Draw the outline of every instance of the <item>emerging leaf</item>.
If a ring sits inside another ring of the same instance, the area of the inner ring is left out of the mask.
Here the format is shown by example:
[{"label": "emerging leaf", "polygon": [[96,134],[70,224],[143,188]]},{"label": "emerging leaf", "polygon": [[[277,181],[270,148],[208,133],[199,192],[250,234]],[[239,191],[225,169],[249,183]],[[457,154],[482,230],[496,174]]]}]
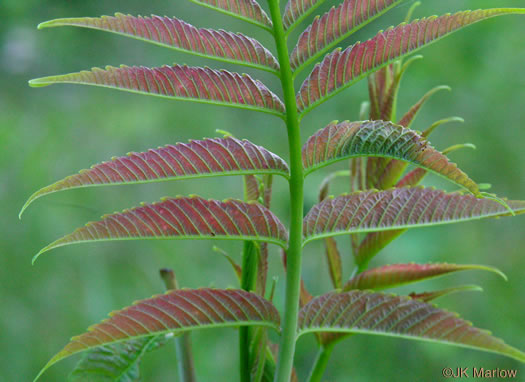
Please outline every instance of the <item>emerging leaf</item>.
[{"label": "emerging leaf", "polygon": [[288,167],[282,159],[269,151],[246,140],[241,140],[231,137],[191,141],[187,144],[179,143],[140,153],[131,153],[123,157],[115,157],[110,161],[95,165],[89,169],[83,170],[78,174],[67,177],[34,193],[25,204],[20,214],[36,199],[43,196],[55,192],[75,188],[105,185],[141,183],[158,181],[219,176],[239,175],[259,173],[277,174],[288,178]]},{"label": "emerging leaf", "polygon": [[392,230],[367,233],[361,241],[354,252],[354,261],[359,267],[360,271],[364,270],[372,258],[380,251],[399,236],[407,230],[404,229],[400,229],[396,230]]},{"label": "emerging leaf", "polygon": [[290,55],[290,61],[292,70],[299,70],[310,63],[315,61],[317,57],[369,23],[382,15],[404,0],[344,0],[337,8],[333,7],[321,17],[316,17],[311,25],[309,25],[299,38],[296,46]]},{"label": "emerging leaf", "polygon": [[133,305],[117,312],[113,312],[109,318],[96,325],[89,328],[88,332],[76,337],[48,362],[37,377],[38,378],[44,371],[57,362],[74,354],[100,346],[157,335],[172,333],[176,334],[197,329],[224,327],[253,326],[263,326],[279,330],[279,315],[275,307],[269,302],[256,294],[239,290],[225,290],[204,288],[193,290],[176,290],[144,300],[138,301]]},{"label": "emerging leaf", "polygon": [[220,239],[266,241],[285,247],[287,240],[287,232],[284,226],[272,212],[257,203],[247,203],[235,200],[220,201],[208,200],[196,196],[189,198],[185,197],[167,198],[160,202],[152,204],[144,204],[140,207],[122,212],[104,216],[102,220],[96,222],[92,222],[57,240],[40,251],[35,257],[33,261],[41,254],[52,249],[67,245],[95,241],[104,241],[138,239]]},{"label": "emerging leaf", "polygon": [[338,49],[326,56],[321,63],[316,66],[304,82],[296,98],[298,109],[304,114],[336,94],[389,63],[407,55],[451,33],[464,27],[488,18],[508,14],[525,14],[525,9],[505,8],[497,8],[487,10],[463,11],[452,15],[448,14],[436,18],[436,16],[414,21],[408,24],[403,24],[380,33],[373,38],[363,43],[357,43],[342,51]]},{"label": "emerging leaf", "polygon": [[425,94],[417,103],[413,105],[405,115],[399,120],[399,125],[406,127],[410,127],[413,121],[421,109],[424,105],[433,95],[442,90],[446,90],[450,91],[452,89],[448,86],[444,85],[443,86],[439,86],[432,89]]},{"label": "emerging leaf", "polygon": [[414,187],[408,188],[393,189],[382,191],[370,190],[341,196],[323,201],[312,208],[304,219],[304,226],[305,243],[316,239],[343,234],[412,228],[454,223],[492,217],[507,216],[525,213],[525,201],[506,201],[510,210],[503,205],[489,198],[481,199],[471,195],[463,195],[459,193],[449,193],[431,188]]},{"label": "emerging leaf", "polygon": [[224,13],[251,23],[271,31],[272,23],[270,19],[260,6],[256,0],[189,0],[194,3],[214,9],[222,13]]},{"label": "emerging leaf", "polygon": [[144,354],[163,345],[168,336],[163,334],[145,337],[120,343],[98,347],[88,352],[75,368],[68,378],[68,382],[81,382],[90,381],[113,382],[134,382],[140,380],[139,362]]},{"label": "emerging leaf", "polygon": [[468,291],[477,291],[482,292],[483,290],[482,288],[476,285],[464,285],[466,286],[461,286],[448,288],[440,290],[430,292],[416,293],[410,293],[409,297],[420,300],[424,302],[428,302],[447,295],[459,292]]},{"label": "emerging leaf", "polygon": [[157,68],[135,67],[122,66],[118,68],[107,66],[105,70],[98,68],[94,68],[90,71],[85,71],[36,79],[29,81],[31,86],[38,87],[59,83],[68,83],[90,85],[112,88],[142,94],[150,95],[179,100],[190,100],[196,102],[228,106],[259,111],[280,116],[284,111],[284,104],[265,85],[246,74],[233,73],[223,70],[175,65]]},{"label": "emerging leaf", "polygon": [[413,264],[396,264],[383,266],[365,271],[357,275],[348,281],[343,287],[343,291],[348,291],[354,289],[364,290],[369,289],[378,290],[390,288],[416,282],[441,276],[450,273],[469,270],[483,270],[496,273],[506,279],[505,275],[497,269],[492,267],[479,265],[463,265],[443,263],[429,264]]},{"label": "emerging leaf", "polygon": [[435,149],[422,137],[414,131],[385,121],[365,121],[363,122],[345,122],[339,123],[333,122],[309,138],[303,148],[303,164],[306,175],[318,169],[338,161],[361,156],[383,157],[402,160],[426,169],[444,177],[475,194],[479,193],[478,187],[465,173],[458,169],[456,165],[448,161],[448,158]]},{"label": "emerging leaf", "polygon": [[325,252],[328,264],[329,272],[332,283],[335,289],[340,289],[342,286],[342,265],[341,256],[337,246],[337,243],[334,238],[329,237],[324,240],[325,244]]},{"label": "emerging leaf", "polygon": [[371,334],[434,342],[471,348],[501,354],[525,363],[525,354],[517,349],[506,344],[502,340],[492,336],[489,332],[475,328],[472,324],[459,318],[454,314],[418,300],[407,297],[356,290],[343,293],[329,293],[313,300],[309,304],[302,308],[299,314],[298,331],[299,335],[312,332],[338,332]]},{"label": "emerging leaf", "polygon": [[233,33],[222,30],[216,30],[196,27],[176,18],[160,17],[154,15],[150,17],[138,17],[116,13],[115,16],[103,16],[99,18],[86,17],[82,18],[65,18],[48,21],[39,25],[39,29],[48,27],[67,26],[78,26],[112,32],[177,50],[225,62],[240,64],[276,73],[280,68],[274,56],[256,40],[239,33]]}]

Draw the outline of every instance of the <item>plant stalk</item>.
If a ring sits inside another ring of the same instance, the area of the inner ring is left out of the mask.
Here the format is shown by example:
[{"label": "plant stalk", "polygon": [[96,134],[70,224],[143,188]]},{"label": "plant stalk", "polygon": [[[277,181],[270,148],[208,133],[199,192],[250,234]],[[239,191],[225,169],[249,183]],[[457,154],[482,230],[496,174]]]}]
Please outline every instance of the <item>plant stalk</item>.
[{"label": "plant stalk", "polygon": [[292,371],[295,348],[300,290],[302,246],[303,196],[304,178],[301,151],[301,142],[299,122],[299,115],[296,104],[293,78],[289,60],[289,54],[278,0],[268,0],[274,31],[274,36],[280,67],[280,76],[286,110],[286,124],[288,136],[290,163],[290,179],[289,179],[291,218],[287,256],[286,289],[285,303],[281,337],[275,381],[280,382],[289,382]]},{"label": "plant stalk", "polygon": [[[244,242],[242,265],[241,288],[246,291],[253,291],[255,288],[257,270],[258,254],[258,249],[255,243],[251,241]],[[247,326],[239,327],[239,346],[240,368],[240,382],[250,382],[251,377],[250,362],[250,352],[251,328]]]},{"label": "plant stalk", "polygon": [[[189,333],[185,333],[175,338],[176,356],[177,354],[179,378],[181,382],[196,382],[194,363],[193,364],[191,337]],[[178,287],[173,270],[169,269],[160,269],[160,275],[164,282],[167,290],[176,290]]]},{"label": "plant stalk", "polygon": [[321,346],[318,353],[315,362],[314,360],[314,365],[310,373],[308,380],[310,382],[320,382],[325,370],[334,347],[335,343],[325,346]]}]

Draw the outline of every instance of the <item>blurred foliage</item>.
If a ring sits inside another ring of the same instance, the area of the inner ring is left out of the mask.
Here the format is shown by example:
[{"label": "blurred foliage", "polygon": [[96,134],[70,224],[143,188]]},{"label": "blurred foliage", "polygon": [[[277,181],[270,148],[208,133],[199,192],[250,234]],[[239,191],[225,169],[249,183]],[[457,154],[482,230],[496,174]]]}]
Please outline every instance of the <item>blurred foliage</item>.
[{"label": "blurred foliage", "polygon": [[[46,254],[31,268],[30,259],[46,243],[103,214],[136,205],[141,201],[156,201],[162,196],[195,193],[208,198],[241,197],[241,178],[226,178],[68,191],[41,199],[29,208],[21,223],[17,218],[18,211],[32,191],[111,156],[205,136],[216,136],[215,129],[222,129],[265,146],[287,159],[284,124],[276,118],[245,111],[187,103],[180,103],[95,88],[60,86],[34,90],[27,87],[27,79],[99,66],[125,64],[161,65],[175,62],[197,64],[202,60],[103,32],[66,28],[36,31],[37,23],[57,17],[90,16],[115,13],[175,15],[199,26],[213,26],[251,34],[272,48],[269,37],[240,22],[184,1],[94,0],[3,0],[0,4],[0,69],[3,77],[0,93],[0,151],[2,220],[0,290],[3,313],[0,318],[0,381],[30,381],[45,362],[71,338],[112,311],[163,290],[158,268],[173,267],[182,286],[236,286],[236,278],[226,261],[212,251],[212,242],[142,241],[73,246]],[[473,142],[479,150],[464,150],[451,155],[474,180],[493,183],[493,192],[516,199],[525,197],[524,149],[525,131],[524,17],[510,16],[475,25],[422,51],[426,59],[413,65],[402,83],[400,109],[404,110],[429,88],[441,84],[451,84],[454,92],[437,94],[416,120],[414,128],[422,130],[438,119],[456,114],[466,119],[465,125],[446,125],[433,135],[433,144],[441,149],[458,142]],[[509,275],[508,284],[493,274],[471,272],[433,281],[402,291],[425,290],[456,284],[478,283],[486,289],[484,294],[457,294],[438,301],[439,305],[455,311],[517,347],[525,350],[525,293],[524,220],[520,217],[411,231],[385,250],[373,263],[441,261],[491,264]],[[441,380],[442,367],[519,368],[522,376],[525,369],[512,360],[471,350],[367,336],[357,336],[337,346],[325,379],[331,381],[378,381]],[[194,333],[198,379],[217,382],[237,380],[236,331],[224,329]],[[357,119],[361,101],[367,97],[364,81],[318,109],[303,121],[303,139],[333,120]],[[416,16],[495,6],[525,6],[524,0],[445,0],[426,2],[416,11]],[[303,267],[305,281],[312,292],[321,293],[329,289],[328,274],[320,242],[307,247]],[[144,381],[174,381],[175,352],[169,347],[144,357]],[[363,40],[378,30],[401,21],[410,2],[354,37]],[[302,379],[314,356],[313,338],[301,339],[296,358]],[[286,222],[288,197],[284,182],[278,178],[275,185],[274,211]],[[282,307],[283,277],[278,251],[273,247],[269,272],[279,276],[277,304]],[[62,381],[77,360],[68,361],[49,370],[41,381]],[[317,187],[324,174],[320,172],[307,179],[306,209],[316,202]],[[277,90],[279,84],[270,74],[250,72]],[[239,260],[240,243],[219,243]],[[347,278],[352,265],[347,255],[344,263]],[[433,176],[426,183],[448,187]],[[347,191],[343,180],[332,192]],[[337,2],[327,1],[323,10]],[[200,64],[218,67],[213,61]],[[344,237],[339,244],[349,246]]]}]

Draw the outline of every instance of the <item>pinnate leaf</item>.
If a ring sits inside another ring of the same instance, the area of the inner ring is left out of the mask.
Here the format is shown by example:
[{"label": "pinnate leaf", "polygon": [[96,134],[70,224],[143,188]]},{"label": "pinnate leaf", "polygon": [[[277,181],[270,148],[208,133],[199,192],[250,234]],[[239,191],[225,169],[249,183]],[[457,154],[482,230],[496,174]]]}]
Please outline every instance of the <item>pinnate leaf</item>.
[{"label": "pinnate leaf", "polygon": [[295,47],[290,56],[291,69],[295,70],[312,62],[321,54],[360,29],[372,21],[385,13],[404,0],[345,0],[337,7],[333,7],[321,17],[316,17],[311,25],[301,34]]},{"label": "pinnate leaf", "polygon": [[122,310],[112,313],[109,318],[94,326],[90,327],[86,333],[72,338],[71,342],[52,358],[39,374],[39,376],[48,368],[57,362],[74,354],[100,346],[169,333],[177,334],[197,329],[224,327],[253,326],[263,326],[279,330],[279,315],[275,307],[269,302],[256,294],[240,290],[225,290],[204,288],[193,290],[173,290],[161,295],[137,302],[133,305]]},{"label": "pinnate leaf", "polygon": [[68,83],[89,85],[112,88],[142,94],[158,96],[170,99],[189,100],[196,102],[221,105],[259,111],[281,116],[284,110],[284,104],[265,85],[246,74],[231,73],[225,70],[216,70],[209,68],[192,67],[176,65],[157,68],[135,67],[122,66],[118,68],[109,66],[104,69],[94,68],[90,71],[85,71],[36,79],[29,81],[31,86],[37,87],[60,83]]},{"label": "pinnate leaf", "polygon": [[506,279],[505,275],[495,268],[487,266],[477,265],[464,265],[443,263],[427,264],[412,264],[399,264],[387,265],[365,271],[357,275],[351,279],[344,285],[343,290],[346,291],[354,289],[366,290],[367,289],[381,290],[437,277],[454,272],[470,270],[484,270],[496,273]]},{"label": "pinnate leaf", "polygon": [[273,55],[256,40],[239,33],[233,33],[222,30],[216,30],[204,28],[197,28],[177,18],[162,17],[154,15],[150,17],[138,17],[116,13],[115,16],[103,16],[99,18],[88,17],[56,19],[39,24],[39,28],[63,26],[77,26],[107,31],[149,42],[162,46],[218,60],[246,65],[273,72],[278,70],[279,66]]},{"label": "pinnate leaf", "polygon": [[439,17],[435,16],[415,21],[408,24],[404,23],[394,28],[387,29],[366,42],[354,44],[343,51],[337,49],[325,57],[321,63],[316,66],[304,82],[297,96],[297,107],[304,114],[336,94],[389,63],[407,55],[459,29],[485,19],[496,16],[517,13],[525,13],[525,9],[505,8],[497,8],[485,10],[464,11],[453,14],[447,14]]},{"label": "pinnate leaf", "polygon": [[272,22],[256,0],[189,0],[194,3],[205,6],[244,20],[262,27],[269,30],[272,26]]},{"label": "pinnate leaf", "polygon": [[461,186],[475,194],[479,193],[478,187],[465,173],[458,169],[456,165],[448,161],[448,158],[435,149],[422,137],[414,131],[386,121],[366,121],[362,122],[345,122],[339,123],[333,122],[309,138],[303,148],[303,163],[306,174],[335,162],[351,158],[362,156],[383,157],[402,160],[426,169],[440,175]]},{"label": "pinnate leaf", "polygon": [[195,196],[191,197],[166,198],[160,202],[152,204],[144,204],[140,207],[106,216],[100,221],[92,222],[57,240],[40,251],[35,257],[33,261],[41,254],[55,248],[72,244],[96,241],[104,241],[138,239],[220,239],[266,241],[285,247],[287,240],[287,230],[273,213],[258,203],[247,203],[236,200],[229,200],[222,202],[214,200],[208,200]]},{"label": "pinnate leaf", "polygon": [[464,195],[460,193],[449,193],[431,188],[416,187],[385,190],[385,191],[370,190],[328,199],[314,206],[304,218],[304,226],[305,243],[316,239],[343,234],[403,229],[454,223],[493,217],[507,216],[525,213],[525,201],[505,201],[512,212],[502,204],[487,198],[482,199],[471,195]]},{"label": "pinnate leaf", "polygon": [[298,326],[299,335],[311,332],[339,332],[371,334],[435,342],[445,344],[462,346],[484,351],[498,353],[525,363],[525,353],[504,343],[501,339],[492,336],[490,332],[474,328],[471,323],[460,318],[456,315],[416,299],[408,297],[354,290],[343,293],[329,293],[313,300],[300,310]]},{"label": "pinnate leaf", "polygon": [[140,380],[139,362],[144,354],[159,347],[165,343],[168,336],[163,334],[145,337],[138,339],[98,347],[88,352],[75,368],[68,378],[68,382],[84,382],[88,381],[117,382],[132,382]]},{"label": "pinnate leaf", "polygon": [[165,146],[139,153],[131,153],[126,156],[114,158],[110,161],[95,165],[74,175],[65,178],[41,189],[32,195],[23,207],[21,214],[35,199],[54,192],[75,188],[105,185],[126,184],[193,178],[261,173],[277,174],[288,178],[288,166],[281,158],[265,149],[246,140],[241,140],[231,137],[199,140]]}]

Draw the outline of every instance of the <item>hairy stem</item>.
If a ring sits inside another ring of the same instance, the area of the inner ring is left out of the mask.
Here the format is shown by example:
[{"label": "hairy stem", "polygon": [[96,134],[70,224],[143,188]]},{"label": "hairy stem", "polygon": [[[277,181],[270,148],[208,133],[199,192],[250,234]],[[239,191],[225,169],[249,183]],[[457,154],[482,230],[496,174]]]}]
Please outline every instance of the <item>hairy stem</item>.
[{"label": "hairy stem", "polygon": [[[244,242],[242,265],[241,289],[248,291],[251,291],[255,289],[255,285],[257,270],[257,261],[258,256],[256,244],[251,241]],[[250,346],[251,332],[250,327],[245,326],[239,328],[239,344],[240,366],[240,382],[250,382]]]},{"label": "hairy stem", "polygon": [[325,346],[321,346],[318,353],[312,369],[309,376],[308,381],[311,382],[320,382],[325,370],[334,347],[335,343]]},{"label": "hairy stem", "polygon": [[[194,365],[192,355],[192,347],[190,333],[185,333],[175,339],[176,351],[178,363],[179,378],[181,382],[194,382],[196,381]],[[173,270],[169,269],[160,269],[160,275],[164,282],[167,290],[174,290],[178,289],[177,284]]]},{"label": "hairy stem", "polygon": [[304,177],[301,153],[301,143],[299,125],[299,116],[296,105],[293,78],[289,60],[289,54],[279,6],[279,0],[268,0],[274,31],[274,37],[281,71],[280,76],[286,110],[286,123],[288,136],[290,160],[290,176],[289,183],[290,195],[291,219],[287,260],[286,287],[285,305],[282,330],[275,382],[289,382],[292,370],[295,347],[300,292],[301,270],[302,242],[303,198]]}]

